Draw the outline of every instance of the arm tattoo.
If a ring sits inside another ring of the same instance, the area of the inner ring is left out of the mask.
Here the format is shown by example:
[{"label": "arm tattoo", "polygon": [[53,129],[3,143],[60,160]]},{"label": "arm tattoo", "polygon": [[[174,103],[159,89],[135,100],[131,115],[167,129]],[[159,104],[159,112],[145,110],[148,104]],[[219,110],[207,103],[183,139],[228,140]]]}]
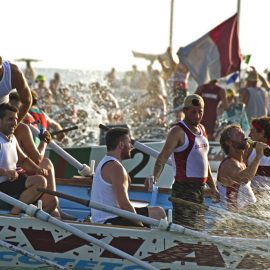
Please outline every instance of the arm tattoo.
[{"label": "arm tattoo", "polygon": [[157,159],[154,167],[154,175],[156,179],[158,179],[163,170],[164,166],[165,163],[159,159]]}]

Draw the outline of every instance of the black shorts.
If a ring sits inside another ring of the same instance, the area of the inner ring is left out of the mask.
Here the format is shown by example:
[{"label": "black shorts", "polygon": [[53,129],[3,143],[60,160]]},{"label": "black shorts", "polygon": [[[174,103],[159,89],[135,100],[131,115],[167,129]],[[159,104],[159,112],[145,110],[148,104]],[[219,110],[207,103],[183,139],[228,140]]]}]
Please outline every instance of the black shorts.
[{"label": "black shorts", "polygon": [[15,180],[11,182],[10,181],[6,181],[2,183],[0,183],[0,191],[7,194],[7,195],[18,198],[21,194],[26,188],[26,180],[28,176],[25,174],[19,174],[19,177]]},{"label": "black shorts", "polygon": [[[123,217],[116,217],[114,218],[108,219],[103,223],[108,224],[124,226],[137,226],[132,221]],[[146,216],[148,217],[149,215],[148,211],[148,207],[142,207],[140,208],[135,208],[137,214],[141,215]],[[143,224],[147,227],[149,226],[147,224]]]}]

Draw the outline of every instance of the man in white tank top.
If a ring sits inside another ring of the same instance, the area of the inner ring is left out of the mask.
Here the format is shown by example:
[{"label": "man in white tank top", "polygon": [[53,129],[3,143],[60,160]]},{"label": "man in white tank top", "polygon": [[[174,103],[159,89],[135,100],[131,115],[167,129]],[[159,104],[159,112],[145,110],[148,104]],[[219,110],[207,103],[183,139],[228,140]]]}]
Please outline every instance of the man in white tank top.
[{"label": "man in white tank top", "polygon": [[256,154],[253,160],[247,168],[243,157],[245,152],[249,146],[245,138],[244,132],[239,125],[230,125],[225,127],[221,134],[220,141],[221,147],[227,156],[220,164],[218,172],[218,186],[220,193],[222,206],[230,211],[237,211],[246,210],[256,203],[256,198],[250,184],[255,175],[261,160],[264,154],[264,149],[268,147],[265,143],[257,142],[256,147]]},{"label": "man in white tank top", "polygon": [[[131,144],[131,140],[129,134],[129,130],[124,128],[113,128],[107,132],[106,139],[107,153],[97,166],[93,180],[91,195],[91,200],[128,211],[152,217],[152,218],[161,219],[166,217],[164,210],[160,207],[134,208],[129,200],[128,189],[130,183],[130,179],[127,172],[122,164],[122,160],[128,159],[130,158]],[[92,208],[91,210],[92,220],[95,223],[109,223],[117,225],[144,226],[141,222],[131,221],[103,211]]]},{"label": "man in white tank top", "polygon": [[19,110],[18,117],[18,122],[20,122],[24,117],[27,113],[30,107],[32,102],[31,93],[28,85],[22,71],[18,68],[18,66],[8,61],[3,61],[2,57],[0,55],[0,104],[9,102],[9,94],[11,90],[16,89],[20,97],[22,104]]},{"label": "man in white tank top", "polygon": [[203,229],[204,225],[204,215],[199,208],[191,207],[186,201],[203,204],[204,200],[203,192],[205,183],[209,185],[213,197],[217,200],[220,198],[212,176],[208,160],[209,145],[204,127],[200,123],[202,119],[204,110],[204,100],[198,95],[194,94],[186,97],[184,101],[184,110],[185,118],[174,126],[170,130],[165,143],[156,161],[153,174],[156,182],[160,175],[168,158],[172,155],[173,165],[175,177],[175,181],[172,187],[172,197],[183,200],[181,204],[173,202],[173,222],[189,227],[197,229]]},{"label": "man in white tank top", "polygon": [[[41,196],[41,192],[37,191],[37,188],[46,188],[47,184],[46,177],[48,173],[47,170],[43,169],[34,163],[30,158],[25,155],[19,146],[15,136],[14,135],[14,131],[17,125],[17,114],[18,110],[14,107],[7,103],[0,104],[0,191],[17,198],[23,202],[28,204],[36,202]],[[17,164],[24,169],[33,174],[31,177],[24,174],[20,174],[16,169]],[[11,214],[20,214],[20,209],[14,206],[11,210]],[[45,201],[43,201],[43,207],[45,211],[47,206]]]}]

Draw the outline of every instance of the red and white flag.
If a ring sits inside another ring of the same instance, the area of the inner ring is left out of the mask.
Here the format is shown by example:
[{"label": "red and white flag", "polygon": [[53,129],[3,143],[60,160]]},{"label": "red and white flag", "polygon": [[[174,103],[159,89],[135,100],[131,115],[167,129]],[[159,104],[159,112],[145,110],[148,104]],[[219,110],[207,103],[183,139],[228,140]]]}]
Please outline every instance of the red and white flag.
[{"label": "red and white flag", "polygon": [[209,32],[194,42],[185,47],[181,47],[177,53],[182,63],[186,65],[192,75],[199,85],[204,84],[212,80],[223,77],[240,69],[241,57],[237,28],[237,14],[236,14]]}]

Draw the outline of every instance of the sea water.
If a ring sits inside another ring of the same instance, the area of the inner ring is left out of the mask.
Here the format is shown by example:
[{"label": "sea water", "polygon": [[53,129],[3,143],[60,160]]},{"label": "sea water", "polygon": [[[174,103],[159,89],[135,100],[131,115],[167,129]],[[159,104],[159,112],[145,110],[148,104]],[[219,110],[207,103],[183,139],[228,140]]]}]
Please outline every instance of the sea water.
[{"label": "sea water", "polygon": [[[76,107],[78,122],[80,129],[68,133],[67,136],[72,138],[60,145],[63,147],[92,145],[99,144],[99,139],[100,131],[98,127],[100,123],[107,124],[111,124],[108,120],[109,109],[105,106],[99,106],[98,98],[91,88],[91,84],[98,82],[102,86],[108,87],[118,102],[124,118],[122,122],[117,122],[117,124],[127,124],[130,128],[134,138],[145,141],[158,140],[164,139],[167,133],[169,125],[167,123],[163,124],[158,123],[158,114],[154,111],[146,118],[138,120],[136,117],[136,111],[143,99],[148,99],[147,93],[147,89],[133,89],[123,83],[124,72],[117,72],[117,85],[111,88],[104,79],[106,71],[74,70],[66,69],[36,68],[36,75],[41,74],[45,76],[48,85],[55,72],[59,73],[61,77],[62,86],[68,88],[69,92],[73,99],[74,106]],[[64,128],[73,124],[78,124],[71,119],[70,112],[72,104],[66,104],[66,106],[61,108],[57,104],[53,104],[50,116],[61,124]],[[168,115],[168,120],[172,118],[174,114]]]}]

